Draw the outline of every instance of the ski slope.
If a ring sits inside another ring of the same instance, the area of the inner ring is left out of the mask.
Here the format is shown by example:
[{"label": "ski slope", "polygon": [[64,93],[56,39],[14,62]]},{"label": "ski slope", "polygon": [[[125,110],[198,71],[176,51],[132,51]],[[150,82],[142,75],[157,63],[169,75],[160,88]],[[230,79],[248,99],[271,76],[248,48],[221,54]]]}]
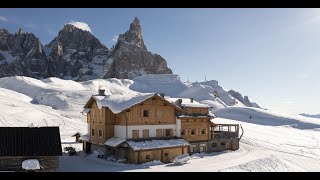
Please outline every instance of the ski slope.
[{"label": "ski slope", "polygon": [[[220,98],[214,98],[210,92],[214,89],[220,89],[224,95],[223,87],[218,88],[214,81],[205,83],[183,83],[175,76],[164,76],[158,77],[154,76],[142,77],[139,81],[123,79],[99,79],[82,82],[77,82],[55,78],[51,78],[40,80],[20,76],[0,78],[0,126],[28,126],[32,124],[39,126],[59,126],[63,146],[73,145],[81,150],[82,145],[74,143],[74,139],[70,136],[76,132],[87,133],[86,117],[80,113],[84,105],[92,94],[97,94],[99,87],[105,88],[107,94],[126,95],[130,96],[143,92],[155,92],[164,93],[173,97],[190,97],[209,105],[216,116],[212,121],[216,123],[240,123],[244,130],[244,134],[240,142],[240,149],[236,151],[229,151],[214,153],[194,155],[188,163],[183,165],[165,164],[156,162],[139,165],[128,165],[95,158],[91,156],[80,156],[74,157],[64,156],[60,157],[60,171],[188,171],[309,171],[320,171],[320,123],[319,119],[290,114],[275,112],[267,110],[246,107],[240,104],[232,106],[228,105],[228,96],[221,95]],[[175,87],[170,89],[166,82],[171,82],[170,86]]]}]

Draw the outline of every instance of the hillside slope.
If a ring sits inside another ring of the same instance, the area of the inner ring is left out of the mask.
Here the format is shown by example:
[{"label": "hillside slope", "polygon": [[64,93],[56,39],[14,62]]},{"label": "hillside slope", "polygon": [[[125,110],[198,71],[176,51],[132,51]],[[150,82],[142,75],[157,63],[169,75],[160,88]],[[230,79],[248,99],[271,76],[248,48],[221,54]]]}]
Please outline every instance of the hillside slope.
[{"label": "hillside slope", "polygon": [[[0,126],[28,126],[32,124],[39,126],[59,126],[63,145],[69,145],[75,139],[70,137],[75,132],[87,133],[86,117],[80,113],[84,105],[92,94],[97,94],[97,90],[101,87],[106,89],[106,94],[124,94],[133,95],[142,92],[160,92],[171,95],[190,96],[200,100],[204,103],[216,103],[221,107],[216,107],[211,111],[218,117],[212,120],[215,123],[224,123],[239,124],[243,127],[244,133],[240,143],[240,149],[234,152],[226,151],[226,152],[195,155],[190,163],[180,166],[170,164],[144,165],[127,165],[97,160],[84,157],[62,157],[60,171],[67,171],[320,171],[320,120],[313,118],[309,118],[298,115],[279,113],[261,109],[241,106],[228,106],[223,98],[214,98],[211,93],[213,84],[190,84],[183,83],[176,77],[166,78],[158,77],[161,81],[154,77],[148,80],[139,81],[123,79],[98,79],[81,82],[51,78],[40,80],[19,76],[0,78]],[[172,79],[172,83],[166,86],[168,80]],[[70,167],[70,163],[77,164]]]}]

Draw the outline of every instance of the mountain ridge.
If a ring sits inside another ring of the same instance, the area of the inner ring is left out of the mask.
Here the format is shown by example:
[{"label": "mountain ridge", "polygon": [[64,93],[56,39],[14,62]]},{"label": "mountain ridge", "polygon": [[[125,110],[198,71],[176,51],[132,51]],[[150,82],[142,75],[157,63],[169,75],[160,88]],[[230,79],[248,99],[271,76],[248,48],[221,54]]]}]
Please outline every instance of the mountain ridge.
[{"label": "mountain ridge", "polygon": [[126,78],[131,79],[138,76],[146,74],[172,74],[172,70],[168,68],[166,60],[159,55],[149,52],[144,44],[142,36],[142,30],[139,19],[136,16],[130,25],[129,30],[122,34],[120,34],[118,39],[114,48],[109,49],[96,38],[91,32],[75,26],[69,23],[64,25],[62,29],[54,39],[46,45],[42,45],[38,37],[31,33],[26,33],[21,29],[17,32],[13,34],[9,33],[6,29],[0,29],[0,77],[15,76],[26,76],[39,79],[51,77],[55,77],[79,81],[101,78]]}]

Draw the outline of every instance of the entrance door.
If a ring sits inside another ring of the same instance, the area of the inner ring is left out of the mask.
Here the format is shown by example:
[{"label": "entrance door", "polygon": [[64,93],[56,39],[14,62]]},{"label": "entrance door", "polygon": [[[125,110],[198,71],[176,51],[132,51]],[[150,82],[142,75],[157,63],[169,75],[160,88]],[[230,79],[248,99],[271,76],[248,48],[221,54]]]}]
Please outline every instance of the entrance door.
[{"label": "entrance door", "polygon": [[127,153],[126,152],[127,148],[122,148],[122,146],[119,150],[119,159],[127,159]]},{"label": "entrance door", "polygon": [[163,153],[162,158],[163,156],[163,162],[165,163],[170,162],[169,151],[164,150]]},{"label": "entrance door", "polygon": [[86,144],[85,152],[87,153],[91,153],[91,143],[87,142],[85,142]]},{"label": "entrance door", "polygon": [[200,152],[205,152],[206,150],[206,145],[200,145]]}]

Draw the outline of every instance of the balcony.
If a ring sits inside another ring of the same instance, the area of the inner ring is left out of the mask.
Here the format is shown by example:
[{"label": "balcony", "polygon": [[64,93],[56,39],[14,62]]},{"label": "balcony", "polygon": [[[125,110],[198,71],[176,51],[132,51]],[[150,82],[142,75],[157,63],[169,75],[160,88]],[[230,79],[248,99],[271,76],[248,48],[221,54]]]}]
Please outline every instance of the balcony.
[{"label": "balcony", "polygon": [[211,134],[211,138],[214,139],[228,139],[237,138],[239,135],[239,124],[215,124],[211,126],[210,130]]}]

